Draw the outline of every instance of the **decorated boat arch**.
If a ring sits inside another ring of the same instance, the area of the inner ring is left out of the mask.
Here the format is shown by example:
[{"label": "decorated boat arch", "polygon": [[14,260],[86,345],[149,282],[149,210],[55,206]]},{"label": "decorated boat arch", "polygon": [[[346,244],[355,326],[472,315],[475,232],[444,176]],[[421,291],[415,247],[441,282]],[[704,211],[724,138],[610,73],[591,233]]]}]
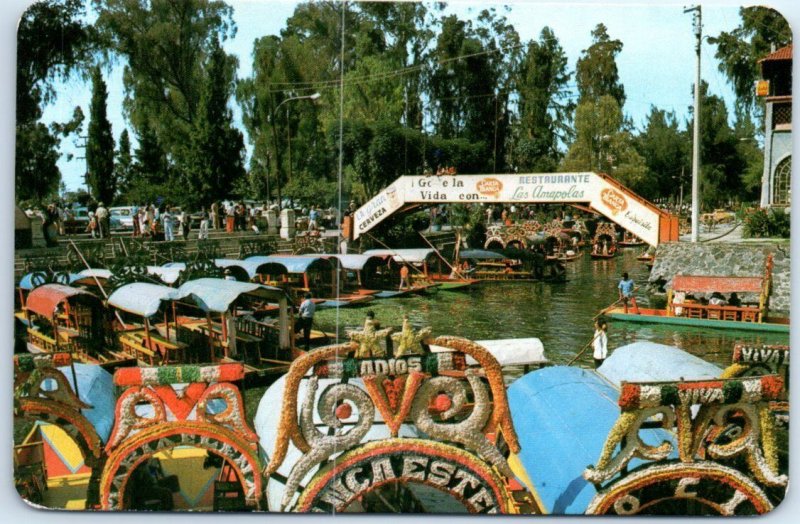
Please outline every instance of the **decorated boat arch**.
[{"label": "decorated boat arch", "polygon": [[[115,424],[105,448],[107,456],[100,479],[100,506],[106,510],[128,509],[132,496],[125,491],[135,488],[135,472],[138,467],[146,467],[150,459],[160,453],[169,452],[184,447],[192,447],[221,458],[223,462],[220,475],[227,478],[215,481],[215,491],[219,482],[236,486],[231,492],[240,503],[240,509],[260,509],[263,498],[261,467],[257,451],[257,437],[246,421],[243,401],[239,389],[231,383],[244,379],[244,367],[240,364],[223,364],[215,366],[164,366],[156,368],[121,368],[114,375],[114,384],[126,390],[118,398],[115,410]],[[151,509],[172,509],[161,507],[155,507]]]},{"label": "decorated boat arch", "polygon": [[411,209],[423,204],[464,203],[492,204],[505,203],[571,204],[587,205],[654,247],[662,242],[678,240],[678,219],[637,195],[608,175],[594,172],[572,173],[500,174],[475,175],[409,176],[400,177],[355,212],[354,239],[363,235],[394,213]]},{"label": "decorated boat arch", "polygon": [[[296,360],[289,371],[263,398],[254,422],[263,446],[269,449],[269,463],[265,469],[270,511],[322,512],[361,511],[425,511],[423,499],[474,513],[518,513],[521,505],[527,505],[526,511],[537,513],[532,500],[526,498],[507,461],[508,451],[519,451],[519,443],[510,417],[500,365],[482,345],[457,337],[431,337],[429,328],[415,332],[406,320],[402,332],[389,335],[391,330],[377,330],[368,321],[363,330],[351,333],[351,343],[320,348]],[[274,410],[275,396],[282,396],[281,411]],[[468,366],[468,356],[477,361],[477,367]],[[442,352],[432,353],[428,344],[437,346]],[[428,491],[428,497],[418,497],[420,489]]]},{"label": "decorated boat arch", "polygon": [[[35,421],[34,429],[21,445],[15,449],[15,465],[27,471],[27,475],[18,472],[15,476],[20,492],[26,500],[41,500],[48,476],[59,476],[65,484],[73,478],[80,479],[72,484],[86,486],[84,508],[95,507],[98,502],[99,475],[106,458],[104,447],[112,427],[114,394],[111,375],[99,366],[75,363],[69,353],[61,352],[51,354],[14,356],[14,414]],[[32,482],[28,475],[39,475],[41,482]]]}]

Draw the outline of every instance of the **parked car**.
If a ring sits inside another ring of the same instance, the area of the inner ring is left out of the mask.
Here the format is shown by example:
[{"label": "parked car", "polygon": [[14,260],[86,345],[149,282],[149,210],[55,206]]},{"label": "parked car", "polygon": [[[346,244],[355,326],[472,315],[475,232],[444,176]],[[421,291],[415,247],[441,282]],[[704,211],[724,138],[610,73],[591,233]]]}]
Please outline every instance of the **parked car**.
[{"label": "parked car", "polygon": [[118,229],[133,230],[133,220],[134,206],[120,206],[118,207],[112,207],[109,209],[110,215],[110,225],[111,229]]},{"label": "parked car", "polygon": [[80,234],[86,232],[89,222],[89,211],[87,207],[74,207],[66,210],[67,219],[63,221],[63,225],[65,234]]}]

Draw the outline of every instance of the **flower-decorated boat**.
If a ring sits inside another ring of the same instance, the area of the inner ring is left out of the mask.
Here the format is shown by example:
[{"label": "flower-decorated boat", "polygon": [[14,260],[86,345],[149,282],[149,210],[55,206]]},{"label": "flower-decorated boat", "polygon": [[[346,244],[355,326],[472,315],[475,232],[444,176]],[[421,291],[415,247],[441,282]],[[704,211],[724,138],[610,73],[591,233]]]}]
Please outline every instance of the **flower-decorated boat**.
[{"label": "flower-decorated boat", "polygon": [[615,257],[617,253],[617,247],[616,230],[613,224],[606,222],[602,222],[597,225],[592,243],[592,250],[590,254],[593,259],[611,259]]}]

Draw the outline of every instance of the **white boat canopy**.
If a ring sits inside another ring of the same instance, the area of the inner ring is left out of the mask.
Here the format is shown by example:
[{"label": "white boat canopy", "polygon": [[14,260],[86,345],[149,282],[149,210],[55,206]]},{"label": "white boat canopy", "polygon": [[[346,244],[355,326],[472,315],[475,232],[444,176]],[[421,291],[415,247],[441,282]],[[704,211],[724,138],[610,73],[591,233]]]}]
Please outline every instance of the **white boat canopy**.
[{"label": "white boat canopy", "polygon": [[165,285],[137,282],[122,286],[114,291],[108,299],[108,304],[118,309],[144,317],[149,317],[158,312],[162,302],[167,302],[177,300],[180,296],[178,290]]},{"label": "white boat canopy", "polygon": [[[519,338],[515,339],[477,340],[476,343],[484,347],[491,353],[502,367],[516,365],[520,366],[531,365],[537,366],[549,363],[549,360],[546,358],[543,345],[540,339],[536,338]],[[448,352],[453,350],[443,347],[432,345],[430,348],[432,352]],[[467,365],[476,365],[479,363],[469,356],[467,356]]]},{"label": "white boat canopy", "polygon": [[202,278],[184,283],[178,290],[180,298],[191,297],[201,309],[208,312],[221,313],[227,312],[234,301],[242,295],[249,295],[266,299],[274,303],[279,303],[281,299],[286,299],[286,292],[279,288],[259,284],[212,278]]},{"label": "white boat canopy", "polygon": [[426,248],[415,248],[413,249],[377,249],[365,251],[363,255],[380,256],[392,256],[394,261],[400,263],[405,263],[420,264],[436,252],[432,249]]},{"label": "white boat canopy", "polygon": [[372,258],[376,261],[377,265],[383,265],[383,257],[379,256],[373,256],[366,254],[348,254],[344,255],[340,254],[332,254],[328,255],[319,255],[325,257],[329,257],[338,259],[343,269],[354,271],[361,271]]}]

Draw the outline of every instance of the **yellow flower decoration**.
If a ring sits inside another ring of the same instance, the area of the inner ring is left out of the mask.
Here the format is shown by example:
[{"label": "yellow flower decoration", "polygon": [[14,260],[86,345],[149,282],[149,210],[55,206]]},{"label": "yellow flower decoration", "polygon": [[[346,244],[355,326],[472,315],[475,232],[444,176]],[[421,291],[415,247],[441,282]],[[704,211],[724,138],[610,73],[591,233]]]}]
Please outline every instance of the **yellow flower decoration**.
[{"label": "yellow flower decoration", "polygon": [[395,345],[394,352],[394,357],[400,357],[408,355],[416,355],[423,354],[424,351],[420,343],[431,334],[431,328],[427,327],[422,329],[417,332],[414,331],[407,316],[404,316],[403,321],[402,332],[391,335],[393,341]]},{"label": "yellow flower decoration", "polygon": [[388,335],[392,332],[392,328],[388,328],[376,330],[374,323],[369,317],[365,322],[363,331],[353,331],[349,333],[350,340],[359,344],[355,354],[356,358],[382,357],[386,357],[386,351],[380,344],[380,340]]}]

